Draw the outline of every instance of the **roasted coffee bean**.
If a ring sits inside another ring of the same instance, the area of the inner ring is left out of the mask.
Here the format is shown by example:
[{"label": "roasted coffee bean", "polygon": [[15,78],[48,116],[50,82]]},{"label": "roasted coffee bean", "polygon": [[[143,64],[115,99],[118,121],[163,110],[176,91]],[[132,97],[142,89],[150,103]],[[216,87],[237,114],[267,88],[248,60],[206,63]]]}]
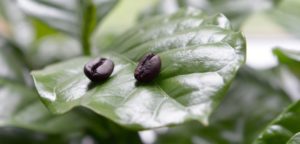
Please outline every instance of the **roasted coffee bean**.
[{"label": "roasted coffee bean", "polygon": [[96,58],[96,59],[89,61],[84,67],[84,72],[87,77],[93,82],[100,82],[107,79],[111,74],[112,73],[114,68],[114,64],[111,60],[104,58]]},{"label": "roasted coffee bean", "polygon": [[149,82],[153,80],[159,73],[161,68],[161,61],[159,56],[152,53],[145,55],[140,61],[136,69],[135,70],[134,77],[140,82]]}]

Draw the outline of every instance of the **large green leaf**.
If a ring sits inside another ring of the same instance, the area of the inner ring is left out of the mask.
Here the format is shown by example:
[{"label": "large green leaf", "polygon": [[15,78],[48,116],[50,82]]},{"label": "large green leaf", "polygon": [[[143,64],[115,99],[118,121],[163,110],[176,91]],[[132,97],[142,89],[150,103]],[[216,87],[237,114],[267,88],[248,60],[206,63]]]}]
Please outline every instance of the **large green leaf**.
[{"label": "large green leaf", "polygon": [[[36,87],[43,101],[52,112],[59,113],[63,113],[77,106],[84,106],[120,124],[131,128],[142,129],[152,128],[175,124],[179,124],[189,120],[197,120],[205,124],[208,124],[208,119],[213,110],[219,103],[230,84],[240,66],[244,63],[246,46],[245,40],[240,32],[234,32],[231,28],[228,20],[221,14],[209,17],[198,11],[181,11],[171,16],[157,17],[134,28],[118,38],[115,45],[110,47],[101,49],[103,51],[101,57],[105,57],[114,61],[115,65],[114,71],[109,80],[97,85],[92,85],[83,73],[83,65],[92,58],[84,57],[75,59],[49,66],[42,70],[32,72]],[[161,57],[162,63],[161,73],[154,82],[147,84],[138,84],[132,75],[137,64],[138,59],[148,52],[152,52],[157,54]]]},{"label": "large green leaf", "polygon": [[279,49],[281,48],[277,48],[273,50],[273,52],[277,57],[278,61],[283,65],[289,68],[294,74],[300,78],[300,51],[289,50]]},{"label": "large green leaf", "polygon": [[283,0],[281,4],[279,5],[277,9],[272,10],[269,14],[275,21],[281,25],[290,32],[298,37],[300,36],[300,29],[298,25],[300,22],[300,1],[298,0]]},{"label": "large green leaf", "polygon": [[274,77],[277,77],[276,71],[257,71],[244,66],[239,72],[223,102],[222,102],[220,106],[212,116],[211,123],[208,127],[201,126],[194,123],[188,123],[184,125],[172,128],[171,128],[166,132],[158,134],[157,144],[197,144],[195,143],[204,144],[208,143],[211,144],[248,144],[252,143],[259,133],[271,120],[277,116],[286,105],[290,102],[289,98],[279,86],[280,82],[274,82]]},{"label": "large green leaf", "polygon": [[[96,141],[107,143],[139,143],[140,141],[137,133],[122,128],[88,110],[82,109],[77,109],[62,115],[57,116],[50,113],[40,101],[36,92],[32,90],[14,82],[10,82],[6,80],[0,79],[0,141],[3,142],[7,139],[7,143],[21,143],[17,140],[14,142],[15,138],[25,136],[26,141],[28,139],[29,143],[36,143],[41,142],[46,143],[65,143],[70,140],[69,137],[75,134],[77,139],[80,136],[84,136],[86,132],[95,137]],[[15,128],[21,128],[25,130],[17,130],[15,133],[19,136],[9,136],[9,131],[4,132],[5,127],[13,127],[11,131],[15,131]],[[36,139],[34,135],[40,135],[44,138]],[[28,134],[24,135],[22,131],[28,131]],[[118,140],[114,138],[118,136]],[[18,131],[21,131],[20,135]]]},{"label": "large green leaf", "polygon": [[289,141],[289,139],[293,137],[293,135],[299,132],[300,132],[300,124],[299,126],[300,118],[300,101],[298,101],[291,105],[274,120],[260,135],[257,139],[256,138],[255,144],[283,144]]},{"label": "large green leaf", "polygon": [[256,12],[267,10],[268,10],[276,6],[281,0],[257,0],[254,2],[251,0],[160,0],[158,4],[147,11],[143,14],[141,18],[145,19],[150,16],[155,15],[162,14],[171,13],[176,9],[178,9],[184,7],[190,7],[203,10],[204,11],[211,14],[220,13],[222,13],[227,16],[232,23],[233,27],[238,29],[247,18],[252,14]]}]

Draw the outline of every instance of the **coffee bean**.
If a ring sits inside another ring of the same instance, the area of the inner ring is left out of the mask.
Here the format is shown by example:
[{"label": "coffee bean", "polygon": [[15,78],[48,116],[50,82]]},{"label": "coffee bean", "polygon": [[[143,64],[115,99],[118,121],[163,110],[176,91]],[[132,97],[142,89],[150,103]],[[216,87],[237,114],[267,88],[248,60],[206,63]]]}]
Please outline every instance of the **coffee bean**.
[{"label": "coffee bean", "polygon": [[93,82],[100,82],[107,79],[111,74],[112,73],[114,68],[114,64],[111,60],[104,58],[96,58],[96,59],[89,61],[84,67],[84,72],[87,77]]},{"label": "coffee bean", "polygon": [[145,55],[140,61],[136,69],[135,70],[134,77],[140,82],[149,82],[151,81],[159,74],[161,66],[161,61],[159,56],[152,53]]}]

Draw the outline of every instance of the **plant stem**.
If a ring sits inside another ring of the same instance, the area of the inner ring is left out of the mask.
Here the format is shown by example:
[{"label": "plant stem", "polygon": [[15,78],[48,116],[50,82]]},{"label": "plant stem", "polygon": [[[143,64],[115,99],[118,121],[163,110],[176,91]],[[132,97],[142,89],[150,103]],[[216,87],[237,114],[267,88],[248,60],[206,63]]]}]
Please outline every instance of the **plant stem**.
[{"label": "plant stem", "polygon": [[83,36],[82,39],[82,43],[81,41],[82,47],[82,49],[83,55],[87,56],[91,55],[91,50],[90,46],[89,37],[87,36]]},{"label": "plant stem", "polygon": [[91,54],[91,49],[90,40],[91,34],[93,30],[92,28],[91,30],[91,23],[93,19],[93,4],[91,0],[80,1],[82,2],[81,4],[83,8],[82,11],[82,32],[81,39],[82,49],[83,55],[88,56],[92,55]]}]

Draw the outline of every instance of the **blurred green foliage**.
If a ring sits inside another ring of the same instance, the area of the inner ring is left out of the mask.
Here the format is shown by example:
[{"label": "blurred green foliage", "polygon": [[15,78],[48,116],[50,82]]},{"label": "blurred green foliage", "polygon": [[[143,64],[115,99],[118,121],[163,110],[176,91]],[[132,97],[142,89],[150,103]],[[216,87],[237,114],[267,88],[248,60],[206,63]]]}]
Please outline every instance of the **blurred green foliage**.
[{"label": "blurred green foliage", "polygon": [[[265,12],[286,30],[299,37],[300,9],[300,4],[298,0],[206,0],[174,0],[169,3],[164,0],[138,1],[122,0],[118,1],[98,0],[68,0],[64,1],[52,0],[47,1],[41,0],[0,0],[0,111],[0,143],[10,144],[29,143],[33,144],[44,143],[71,144],[102,143],[123,144],[128,143],[133,144],[143,143],[137,132],[128,130],[87,109],[76,108],[64,115],[53,115],[43,106],[36,92],[29,72],[46,66],[50,64],[66,60],[84,54],[88,54],[90,49],[96,56],[102,48],[117,41],[119,35],[124,32],[130,27],[134,27],[143,21],[159,15],[166,15],[188,7],[199,9],[209,14],[224,13],[232,22],[235,29],[239,30],[251,15],[258,12]],[[299,51],[292,51],[279,48],[274,50],[279,62],[277,67],[264,71],[260,71],[245,67],[239,72],[224,100],[213,114],[210,121],[210,125],[206,127],[196,122],[189,122],[183,125],[170,127],[167,131],[158,131],[155,143],[164,144],[194,144],[199,143],[206,144],[231,144],[252,143],[255,138],[257,143],[267,144],[284,143],[295,144],[299,143],[299,130],[298,126],[300,117],[298,113],[299,101],[295,102],[279,115],[283,108],[292,102],[282,87],[281,70],[286,68],[299,78]],[[53,15],[49,12],[43,13],[43,9],[36,9],[30,6],[24,8],[24,1],[41,6],[46,10],[57,11],[58,15]],[[259,27],[259,23],[253,27]],[[149,6],[148,10],[144,9]]]}]

